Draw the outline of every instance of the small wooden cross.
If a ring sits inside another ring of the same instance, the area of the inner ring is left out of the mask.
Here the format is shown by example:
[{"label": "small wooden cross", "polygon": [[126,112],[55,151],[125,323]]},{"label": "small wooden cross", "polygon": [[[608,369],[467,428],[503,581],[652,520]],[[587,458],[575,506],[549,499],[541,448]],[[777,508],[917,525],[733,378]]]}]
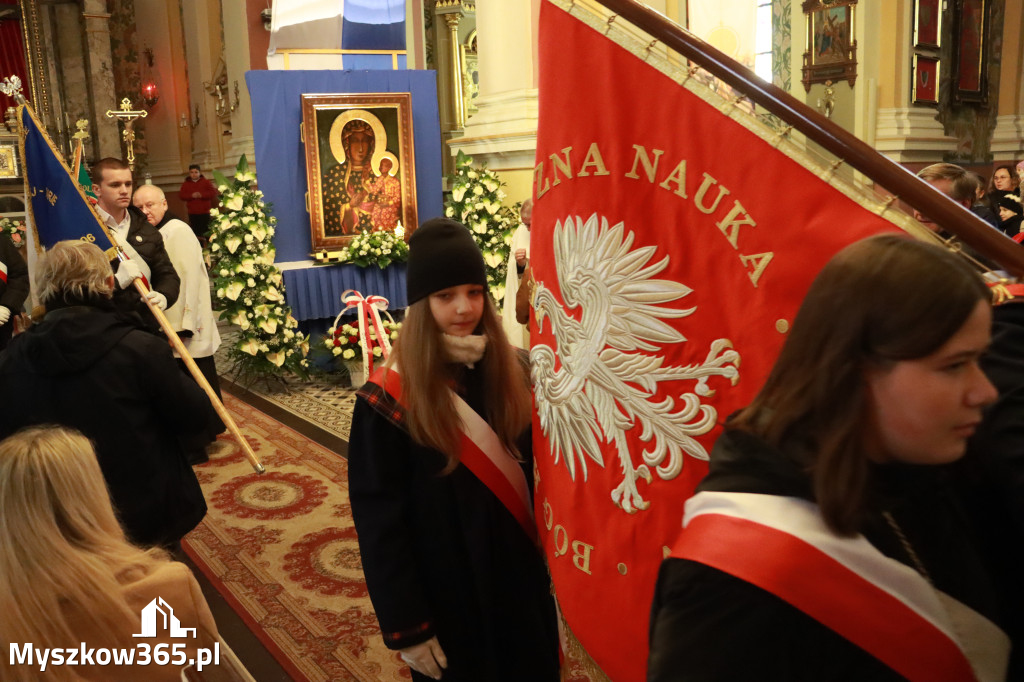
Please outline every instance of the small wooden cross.
[{"label": "small wooden cross", "polygon": [[144,118],[148,116],[148,112],[144,110],[132,110],[132,105],[130,99],[126,97],[122,99],[119,111],[107,110],[106,116],[112,118],[116,118],[124,121],[124,129],[122,136],[127,148],[127,161],[130,169],[134,172],[134,162],[135,158],[133,145],[135,138],[133,127],[134,121],[139,118]]}]

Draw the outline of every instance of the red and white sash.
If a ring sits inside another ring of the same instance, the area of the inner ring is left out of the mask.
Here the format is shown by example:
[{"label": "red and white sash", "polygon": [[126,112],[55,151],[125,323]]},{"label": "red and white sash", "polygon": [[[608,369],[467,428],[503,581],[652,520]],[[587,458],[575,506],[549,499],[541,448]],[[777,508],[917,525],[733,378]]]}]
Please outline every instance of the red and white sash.
[{"label": "red and white sash", "polygon": [[769,591],[852,642],[910,680],[926,682],[996,681],[1004,680],[1010,645],[1008,637],[988,619],[933,587],[913,569],[882,554],[863,537],[841,538],[829,531],[816,504],[796,498],[746,493],[700,492],[687,502],[682,532],[670,555],[705,564]]},{"label": "red and white sash", "polygon": [[6,283],[8,279],[8,269],[5,263],[0,260],[0,282]]},{"label": "red and white sash", "polygon": [[[459,461],[490,490],[515,518],[531,540],[536,544],[537,534],[527,481],[520,465],[503,445],[497,435],[480,415],[475,412],[463,399],[453,392],[454,405],[461,421]],[[377,368],[367,381],[376,384],[404,407],[400,374],[390,368]]]}]

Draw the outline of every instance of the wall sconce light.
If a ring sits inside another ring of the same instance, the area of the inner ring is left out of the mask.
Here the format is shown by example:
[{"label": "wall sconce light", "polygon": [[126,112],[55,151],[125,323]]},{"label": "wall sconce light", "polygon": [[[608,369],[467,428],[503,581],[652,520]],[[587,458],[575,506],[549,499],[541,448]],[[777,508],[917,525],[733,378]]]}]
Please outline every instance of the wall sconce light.
[{"label": "wall sconce light", "polygon": [[156,105],[159,99],[159,92],[158,87],[152,74],[152,69],[154,65],[154,58],[152,49],[148,47],[143,50],[148,67],[144,71],[143,77],[144,81],[142,88],[142,98],[147,107],[151,108]]},{"label": "wall sconce light", "polygon": [[194,120],[189,120],[186,113],[181,113],[179,125],[180,128],[188,128],[192,129],[196,128],[199,124],[200,119],[199,114],[199,105],[195,105]]}]

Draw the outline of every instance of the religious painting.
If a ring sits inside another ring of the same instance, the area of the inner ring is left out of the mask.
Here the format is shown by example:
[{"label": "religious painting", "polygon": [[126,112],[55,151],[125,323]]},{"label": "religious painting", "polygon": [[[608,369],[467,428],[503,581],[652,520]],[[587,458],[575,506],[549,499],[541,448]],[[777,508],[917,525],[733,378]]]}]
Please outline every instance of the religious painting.
[{"label": "religious painting", "polygon": [[938,104],[938,88],[940,63],[938,58],[919,55],[914,55],[914,68],[913,102],[917,104]]},{"label": "religious painting", "polygon": [[941,23],[942,13],[941,0],[916,0],[915,9],[915,48],[938,49],[941,32]]},{"label": "religious painting", "polygon": [[12,141],[11,143],[0,143],[0,180],[9,179],[15,179],[20,177],[18,166],[17,145]]},{"label": "religious painting", "polygon": [[310,215],[313,254],[318,257],[341,250],[357,234],[364,231],[394,231],[401,226],[407,238],[417,225],[411,95],[407,93],[362,93],[358,94],[302,94],[303,130],[308,187],[307,203]]},{"label": "religious painting", "polygon": [[987,39],[989,8],[990,0],[956,0],[954,12],[954,56],[953,63],[956,70],[953,80],[954,86],[954,98],[957,103],[969,102],[976,103],[985,103],[987,99],[987,78],[988,46]]},{"label": "religious painting", "polygon": [[857,0],[805,0],[802,7],[807,17],[807,37],[805,49],[802,81],[808,92],[812,84],[830,80],[834,82],[846,79],[852,87],[856,79],[856,41],[854,37],[854,11]]}]

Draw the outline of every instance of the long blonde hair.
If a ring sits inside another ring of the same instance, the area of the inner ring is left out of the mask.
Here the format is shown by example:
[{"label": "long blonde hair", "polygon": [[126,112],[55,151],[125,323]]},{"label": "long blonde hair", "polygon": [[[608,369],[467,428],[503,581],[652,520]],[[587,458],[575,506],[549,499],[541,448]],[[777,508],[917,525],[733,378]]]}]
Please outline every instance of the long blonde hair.
[{"label": "long blonde hair", "polygon": [[[443,350],[442,334],[433,317],[427,296],[409,306],[390,361],[396,365],[400,374],[409,432],[415,442],[442,452],[448,460],[443,473],[451,472],[459,462],[459,421],[449,386],[452,365],[446,362]],[[508,450],[518,456],[516,441],[530,423],[532,401],[526,368],[507,338],[491,297],[484,292],[485,302],[479,330],[488,337],[486,352],[480,362],[487,394],[485,419]]]},{"label": "long blonde hair", "polygon": [[[135,575],[145,575],[169,557],[160,549],[144,550],[129,544],[117,520],[91,442],[76,431],[53,426],[27,428],[0,442],[0,576],[0,643],[32,643],[37,647],[76,647],[84,633],[71,627],[68,610],[85,617],[90,639],[114,640],[127,622],[138,622],[139,614],[130,610],[120,585]],[[35,672],[30,666],[11,666],[6,654],[0,664],[3,679],[30,679]],[[50,679],[74,679],[73,667],[55,666],[48,673]]]}]

